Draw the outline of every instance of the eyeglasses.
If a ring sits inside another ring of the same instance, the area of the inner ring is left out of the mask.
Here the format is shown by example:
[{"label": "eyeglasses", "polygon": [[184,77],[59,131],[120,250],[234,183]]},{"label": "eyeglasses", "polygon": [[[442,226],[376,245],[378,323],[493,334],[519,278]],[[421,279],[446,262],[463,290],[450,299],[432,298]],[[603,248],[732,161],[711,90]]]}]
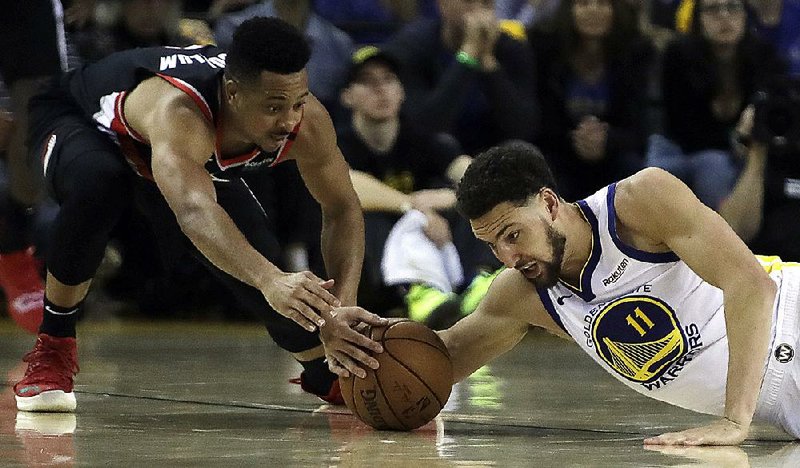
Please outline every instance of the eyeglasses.
[{"label": "eyeglasses", "polygon": [[742,12],[744,10],[744,6],[741,2],[733,1],[726,2],[712,3],[702,6],[700,10],[704,13],[717,14],[721,14],[723,11],[729,14],[734,14]]}]

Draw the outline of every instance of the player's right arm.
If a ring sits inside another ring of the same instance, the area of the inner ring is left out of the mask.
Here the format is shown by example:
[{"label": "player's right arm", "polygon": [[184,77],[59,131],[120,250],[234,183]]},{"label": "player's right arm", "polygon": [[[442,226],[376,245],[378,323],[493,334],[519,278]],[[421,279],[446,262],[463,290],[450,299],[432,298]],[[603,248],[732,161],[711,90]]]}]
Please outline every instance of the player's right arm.
[{"label": "player's right arm", "polygon": [[[262,292],[276,311],[311,331],[320,323],[321,318],[315,309],[330,309],[336,298],[320,287],[319,278],[302,278],[284,273],[257,251],[247,240],[218,202],[210,174],[205,169],[204,164],[215,148],[215,131],[212,123],[205,118],[189,96],[159,78],[152,78],[142,82],[128,97],[125,104],[125,114],[130,125],[149,142],[152,148],[152,171],[155,182],[175,215],[182,230],[203,255],[217,267],[245,283],[257,288]],[[276,288],[290,293],[274,294]],[[321,297],[328,297],[327,304]]]},{"label": "player's right arm", "polygon": [[534,324],[533,313],[536,304],[539,300],[533,287],[517,270],[505,270],[494,280],[487,293],[475,311],[455,324],[451,328],[438,332],[450,354],[454,372],[454,383],[462,380],[490,361],[513,348],[526,334],[530,325]]}]

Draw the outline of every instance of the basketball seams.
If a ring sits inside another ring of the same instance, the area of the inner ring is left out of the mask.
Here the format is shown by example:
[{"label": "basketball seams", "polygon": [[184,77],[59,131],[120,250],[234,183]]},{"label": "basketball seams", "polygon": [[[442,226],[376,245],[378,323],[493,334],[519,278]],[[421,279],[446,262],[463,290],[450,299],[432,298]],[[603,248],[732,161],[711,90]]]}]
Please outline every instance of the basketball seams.
[{"label": "basketball seams", "polygon": [[[387,349],[385,347],[385,353],[394,360],[408,372],[416,378],[430,393],[436,399],[440,409],[444,408],[444,404],[439,399],[439,397],[436,393],[430,386],[423,378],[394,355]],[[376,372],[376,381],[378,376]],[[395,411],[392,409],[393,413]]]},{"label": "basketball seams", "polygon": [[359,419],[363,419],[357,407],[356,402],[355,392],[356,382],[356,376],[351,376],[349,380],[351,380],[350,390],[349,397],[350,403],[345,405],[355,410],[358,415]]},{"label": "basketball seams", "polygon": [[421,343],[426,345],[435,349],[449,359],[451,359],[449,352],[443,351],[441,347],[435,345],[427,341],[414,338],[402,337],[388,337],[390,338],[385,338],[380,341],[383,346],[387,341],[397,340],[410,341],[417,343]]},{"label": "basketball seams", "polygon": [[[384,390],[380,377],[378,373],[373,371],[374,378],[377,385],[380,391],[381,396],[385,403],[397,421],[403,426],[404,430],[410,430],[400,417],[399,418],[392,405],[389,401]],[[389,354],[389,356],[402,366],[407,367],[403,363],[393,356]],[[414,375],[418,380],[420,378],[414,374]],[[424,385],[427,387],[427,384]]]}]

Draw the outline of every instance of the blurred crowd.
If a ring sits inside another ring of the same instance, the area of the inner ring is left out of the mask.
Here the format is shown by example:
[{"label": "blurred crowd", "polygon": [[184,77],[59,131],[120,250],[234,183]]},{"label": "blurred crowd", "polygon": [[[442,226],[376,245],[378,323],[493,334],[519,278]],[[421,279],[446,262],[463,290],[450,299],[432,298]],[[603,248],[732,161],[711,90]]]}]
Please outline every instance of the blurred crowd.
[{"label": "blurred crowd", "polygon": [[[212,44],[226,48],[237,25],[253,16],[277,16],[304,31],[313,47],[308,69],[310,90],[330,112],[366,218],[366,251],[359,299],[363,307],[384,315],[406,315],[441,327],[471,310],[499,264],[487,247],[474,240],[468,225],[454,210],[454,187],[474,153],[513,139],[537,144],[553,166],[560,194],[571,202],[648,166],[661,167],[682,179],[704,203],[721,214],[754,251],[800,261],[800,141],[800,85],[800,0],[93,0],[63,0],[68,69],[91,63],[116,51],[136,47]],[[151,229],[134,211],[118,226],[86,310],[97,317],[188,318],[247,320],[228,292],[190,256],[176,268],[161,268]],[[325,278],[319,245],[320,215],[291,161],[246,177],[258,178],[256,195],[276,225],[285,251],[282,268],[295,271],[310,269]],[[0,169],[0,238],[18,216],[33,216],[43,232],[59,209],[39,193],[35,176],[20,176],[12,156]],[[0,154],[14,152],[15,129],[25,125],[24,99],[33,91],[21,92],[17,82],[0,90]],[[33,245],[37,257],[47,250],[46,235],[27,239],[5,239],[6,254]]]}]

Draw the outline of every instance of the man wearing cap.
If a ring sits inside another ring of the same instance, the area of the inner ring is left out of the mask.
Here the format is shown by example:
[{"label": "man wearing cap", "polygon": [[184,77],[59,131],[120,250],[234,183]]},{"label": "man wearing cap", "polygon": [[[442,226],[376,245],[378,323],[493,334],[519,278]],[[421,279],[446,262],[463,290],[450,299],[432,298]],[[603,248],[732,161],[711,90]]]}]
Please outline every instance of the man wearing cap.
[{"label": "man wearing cap", "polygon": [[[405,95],[399,76],[399,64],[393,56],[373,46],[366,46],[353,53],[347,84],[341,94],[341,103],[351,111],[350,124],[338,131],[338,143],[351,167],[351,177],[365,213],[366,233],[366,250],[362,284],[362,296],[377,292],[376,298],[392,297],[399,302],[397,290],[404,296],[412,318],[436,327],[438,322],[429,316],[434,308],[450,298],[462,286],[465,270],[470,276],[481,261],[492,261],[490,254],[484,247],[474,242],[466,227],[452,211],[455,199],[451,184],[459,179],[470,160],[451,136],[422,130],[399,114]],[[376,310],[384,310],[398,304],[371,302],[369,297],[364,297],[361,303]],[[475,259],[473,252],[484,253],[483,259]],[[387,292],[383,286],[402,286]]]}]

